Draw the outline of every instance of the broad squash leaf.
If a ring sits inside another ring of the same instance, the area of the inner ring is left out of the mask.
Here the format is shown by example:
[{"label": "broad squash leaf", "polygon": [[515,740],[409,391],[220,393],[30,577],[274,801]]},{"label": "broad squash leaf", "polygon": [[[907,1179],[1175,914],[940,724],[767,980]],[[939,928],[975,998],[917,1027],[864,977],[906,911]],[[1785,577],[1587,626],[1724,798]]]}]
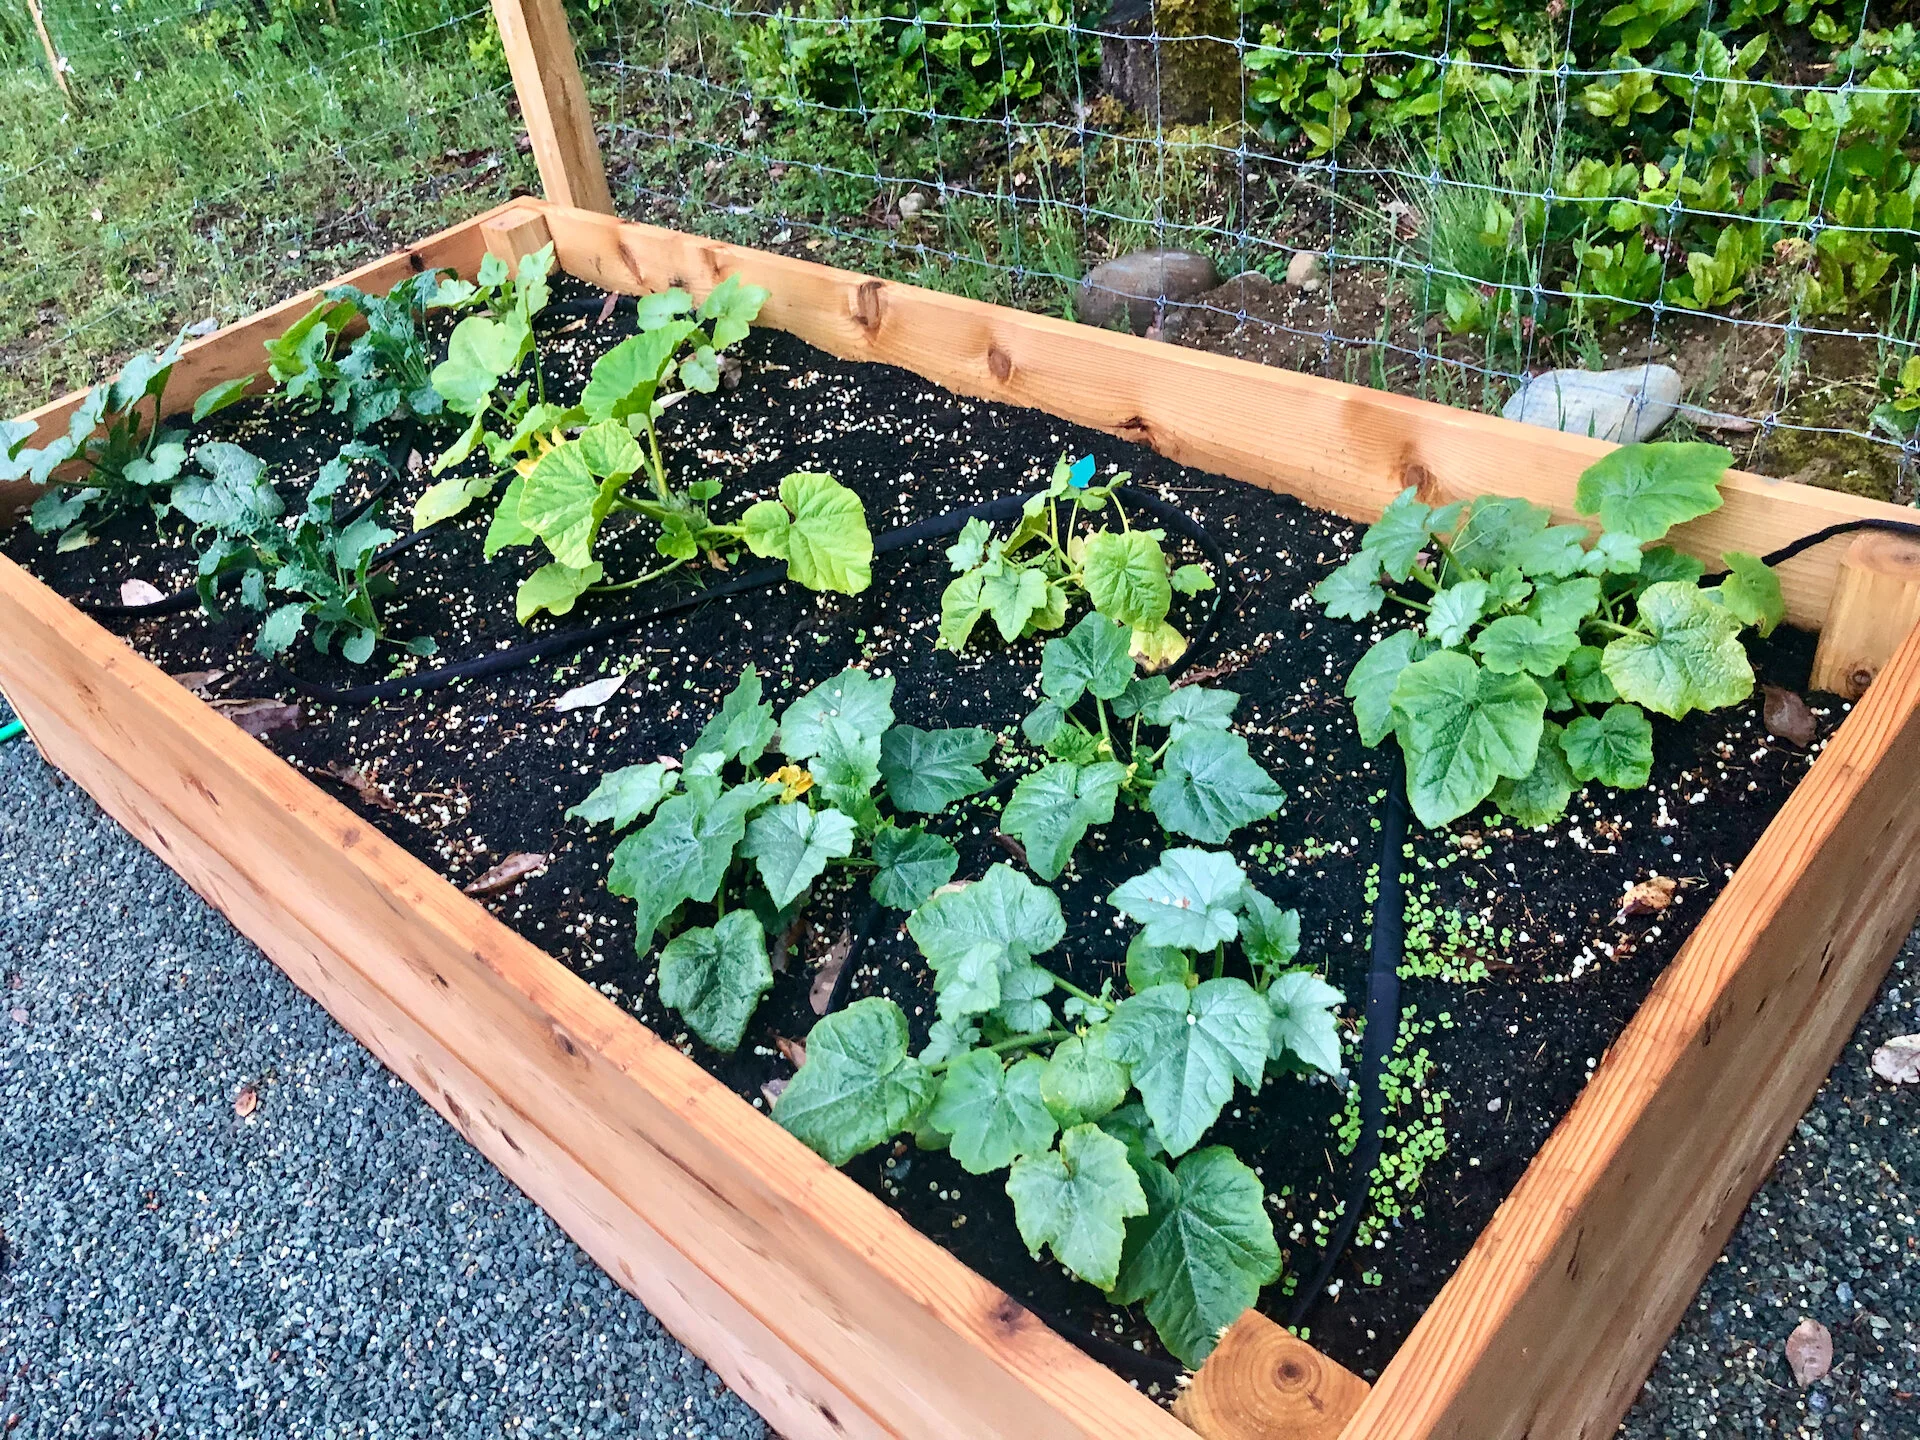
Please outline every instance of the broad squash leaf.
[{"label": "broad squash leaf", "polygon": [[1361,621],[1378,612],[1385,602],[1386,592],[1380,584],[1381,565],[1377,555],[1362,551],[1318,583],[1312,592],[1314,599],[1321,603],[1331,618]]},{"label": "broad squash leaf", "polygon": [[557,616],[569,613],[583,593],[601,581],[604,571],[600,562],[595,561],[582,568],[571,567],[557,562],[548,563],[523,580],[516,593],[516,617],[524,625],[542,610]]},{"label": "broad squash leaf", "polygon": [[1225,730],[1190,730],[1172,742],[1164,757],[1162,773],[1149,794],[1149,807],[1167,830],[1209,843],[1221,843],[1242,826],[1278,811],[1285,795],[1269,774],[1250,755],[1245,738]]},{"label": "broad squash leaf", "polygon": [[636,901],[636,951],[644,956],[658,928],[683,902],[712,901],[744,835],[747,817],[778,793],[778,788],[756,780],[715,795],[706,790],[683,791],[663,801],[647,826],[626,836],[613,853],[606,885],[611,894]]},{"label": "broad squash leaf", "polygon": [[774,982],[762,926],[750,909],[736,909],[722,916],[714,927],[688,929],[664,946],[659,957],[659,988],[662,1002],[678,1012],[697,1036],[715,1049],[730,1053],[738,1048],[752,1014]]},{"label": "broad squash leaf", "polygon": [[891,703],[896,682],[893,676],[877,677],[865,670],[849,667],[793,702],[780,719],[780,748],[790,760],[802,761],[819,753],[824,741],[823,721],[829,717],[840,719],[862,734],[878,738],[893,724],[894,714]]},{"label": "broad squash leaf", "polygon": [[1100,1119],[1125,1101],[1130,1084],[1130,1068],[1110,1055],[1107,1048],[1108,1028],[1098,1024],[1081,1035],[1071,1036],[1057,1045],[1040,1076],[1040,1093],[1046,1105],[1063,1127]]},{"label": "broad squash leaf", "polygon": [[1494,620],[1475,638],[1471,647],[1479,656],[1485,668],[1496,673],[1547,676],[1557,673],[1580,643],[1577,631],[1572,628],[1548,628],[1532,617],[1508,615]]},{"label": "broad squash leaf", "polygon": [[1002,981],[1010,970],[1055,947],[1066,932],[1058,897],[1004,864],[995,864],[981,880],[931,898],[908,919],[908,931],[934,971],[942,1016],[951,1019],[993,1011],[1002,1003]]},{"label": "broad squash leaf", "polygon": [[1392,695],[1400,674],[1408,665],[1430,653],[1433,644],[1412,630],[1404,629],[1395,631],[1376,642],[1353,668],[1345,684],[1344,693],[1352,702],[1358,730],[1362,743],[1370,748],[1377,746],[1393,728]]},{"label": "broad squash leaf", "polygon": [[1240,864],[1231,854],[1186,847],[1165,850],[1154,868],[1118,886],[1108,897],[1108,902],[1141,924],[1148,944],[1194,951],[1210,950],[1237,937],[1240,911],[1246,902],[1248,883]]},{"label": "broad squash leaf", "polygon": [[1077,1277],[1106,1291],[1115,1284],[1123,1251],[1127,1218],[1148,1215],[1148,1199],[1129,1161],[1126,1146],[1091,1123],[1067,1129],[1057,1150],[1016,1160],[1006,1183],[1020,1233],[1036,1261],[1044,1248],[1051,1249],[1056,1259]]},{"label": "broad squash leaf", "polygon": [[1614,789],[1638,789],[1648,784],[1652,762],[1652,727],[1645,714],[1636,704],[1614,703],[1600,716],[1583,715],[1569,722],[1562,741],[1573,777],[1582,782],[1595,781]]},{"label": "broad squash leaf", "polygon": [[1128,652],[1129,628],[1095,611],[1084,617],[1067,635],[1047,642],[1042,651],[1041,684],[1044,695],[1066,709],[1078,703],[1088,691],[1103,700],[1113,700],[1125,691],[1134,676],[1134,663]]},{"label": "broad squash leaf", "polygon": [[1533,768],[1527,775],[1518,779],[1503,777],[1494,788],[1493,801],[1500,811],[1522,826],[1534,827],[1554,823],[1564,815],[1569,800],[1578,783],[1568,765],[1562,742],[1562,729],[1556,722],[1545,721]]},{"label": "broad squash leaf", "polygon": [[1129,997],[1116,1008],[1109,1023],[1107,1052],[1130,1067],[1133,1081],[1168,1152],[1178,1157],[1198,1143],[1232,1095],[1236,1078],[1257,1092],[1263,1076],[1271,1045],[1272,1011],[1263,997],[1244,981],[1232,977],[1208,980],[1191,989],[1182,984],[1165,984]]},{"label": "broad squash leaf", "polygon": [[906,1017],[894,1001],[871,996],[817,1022],[806,1038],[807,1059],[776,1101],[772,1117],[835,1166],[843,1165],[858,1154],[918,1125],[932,1103],[939,1082],[926,1065],[908,1054],[909,1032]]},{"label": "broad squash leaf", "polygon": [[1032,869],[1044,880],[1055,880],[1065,867],[1073,851],[1091,826],[1111,822],[1117,796],[1127,777],[1127,768],[1109,760],[1084,766],[1066,762],[1054,762],[1020,779],[1005,808],[999,828],[1022,842]]},{"label": "broad squash leaf", "polygon": [[1344,1002],[1344,995],[1310,970],[1294,970],[1275,977],[1265,996],[1272,1013],[1270,1036],[1271,1058],[1336,1077],[1342,1073],[1339,1033],[1333,1010]]},{"label": "broad squash leaf", "polygon": [[1532,772],[1544,721],[1546,697],[1539,685],[1527,675],[1496,675],[1458,652],[1442,651],[1408,666],[1400,675],[1393,698],[1397,734],[1406,756],[1409,799],[1422,824],[1439,827],[1459,817],[1487,798],[1502,776],[1518,779]]},{"label": "broad squash leaf", "polygon": [[1755,626],[1765,638],[1786,618],[1786,606],[1777,574],[1756,555],[1735,551],[1722,554],[1730,571],[1717,589],[1721,602],[1742,623]]},{"label": "broad squash leaf", "polygon": [[780,501],[757,501],[742,517],[747,543],[755,555],[786,560],[790,578],[807,589],[859,594],[870,585],[873,545],[860,497],[829,475],[798,471],[781,480]]},{"label": "broad squash leaf", "polygon": [[1732,463],[1732,453],[1719,446],[1694,442],[1652,442],[1619,447],[1588,468],[1577,481],[1575,503],[1581,513],[1598,517],[1604,530],[1622,532],[1644,543],[1660,539],[1673,527],[1720,508],[1719,481]]},{"label": "broad squash leaf", "polygon": [[568,818],[579,819],[589,824],[610,823],[616,831],[625,829],[641,817],[650,814],[657,805],[678,787],[681,772],[658,761],[629,766],[607,774],[583,801],[566,812]]},{"label": "broad squash leaf", "polygon": [[921,825],[903,829],[888,824],[874,835],[871,852],[876,867],[869,894],[879,903],[910,912],[924,904],[937,888],[951,881],[958,866],[958,854],[949,840],[927,833]]},{"label": "broad squash leaf", "polygon": [[829,808],[816,812],[801,803],[777,804],[759,813],[749,824],[739,854],[755,860],[759,874],[776,906],[786,907],[824,871],[830,859],[851,856],[857,829],[853,821],[836,809]]},{"label": "broad squash leaf", "polygon": [[1136,630],[1150,629],[1164,620],[1170,607],[1172,592],[1165,557],[1158,540],[1140,531],[1119,532],[1101,531],[1087,537],[1082,575],[1090,599],[1099,612]]},{"label": "broad squash leaf", "polygon": [[882,736],[879,769],[893,805],[899,810],[932,814],[987,787],[987,780],[977,765],[991,754],[993,733],[974,726],[927,731],[905,724],[893,726]]},{"label": "broad squash leaf", "polygon": [[736,759],[750,765],[764,754],[776,731],[771,705],[762,701],[763,685],[755,667],[750,663],[744,667],[734,688],[723,700],[720,710],[706,723],[693,743],[683,754],[683,763],[690,764],[704,755],[713,754],[725,761]]},{"label": "broad squash leaf", "polygon": [[1754,681],[1750,664],[1739,640],[1740,620],[1695,586],[1682,582],[1663,582],[1649,587],[1639,598],[1639,620],[1645,631],[1614,638],[1603,651],[1602,668],[1622,698],[1674,719],[1682,718],[1693,709],[1714,710],[1741,702],[1751,693]]},{"label": "broad squash leaf", "polygon": [[965,1171],[977,1175],[1008,1167],[1018,1156],[1044,1154],[1051,1146],[1058,1126],[1041,1097],[1039,1081],[1047,1062],[1030,1056],[1006,1068],[997,1052],[976,1048],[949,1063],[929,1118],[934,1127],[950,1136],[950,1151]]}]

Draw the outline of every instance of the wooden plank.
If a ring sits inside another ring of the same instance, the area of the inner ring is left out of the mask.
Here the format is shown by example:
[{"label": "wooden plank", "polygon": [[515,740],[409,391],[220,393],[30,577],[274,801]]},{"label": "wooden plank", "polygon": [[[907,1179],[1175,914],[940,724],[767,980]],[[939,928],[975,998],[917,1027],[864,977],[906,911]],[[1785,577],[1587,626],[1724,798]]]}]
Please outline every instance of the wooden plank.
[{"label": "wooden plank", "polygon": [[1920,912],[1920,806],[1913,805],[1913,776],[1920,771],[1920,629],[1905,640],[1672,962],[1578,1100],[1378,1382],[1341,1440],[1595,1440],[1611,1434],[1762,1178],[1837,1056]]},{"label": "wooden plank", "polygon": [[520,207],[505,209],[482,223],[481,229],[486,251],[507,263],[510,269],[516,267],[520,258],[538,251],[551,242],[551,235],[544,216],[540,212]]},{"label": "wooden plank", "polygon": [[[433,235],[404,250],[389,254],[184,346],[162,398],[163,414],[176,414],[189,409],[198,396],[213,385],[264,370],[263,344],[282,333],[317,304],[325,288],[348,283],[366,291],[383,293],[410,275],[429,268],[453,268],[471,276],[483,251],[482,228],[488,218],[513,207],[509,203]],[[29,445],[40,447],[65,430],[70,414],[87,393],[84,389],[71,392],[19,417],[37,426]],[[0,528],[11,523],[36,498],[37,489],[22,482],[0,483]]]},{"label": "wooden plank", "polygon": [[[9,562],[0,561],[0,681],[60,765],[196,884],[371,1044],[391,1055],[422,1034],[400,1064],[446,1112],[449,1093],[494,1161],[734,1380],[750,1387],[790,1438],[885,1434],[955,1440],[1002,1434],[1045,1440],[1167,1440],[1188,1433],[1164,1411],[1079,1351],[620,1010]],[[686,1264],[662,1264],[663,1244]]]},{"label": "wooden plank", "polygon": [[[897,365],[962,394],[1035,408],[1139,443],[1186,464],[1292,494],[1311,505],[1368,523],[1407,485],[1437,503],[1489,493],[1520,495],[1550,506],[1561,520],[1580,520],[1571,505],[1576,477],[1611,444],[1285,370],[1035,315],[605,216],[548,208],[562,268],[610,289],[634,294],[681,285],[699,298],[726,275],[736,274],[773,292],[760,318],[840,357]],[[1764,554],[1827,525],[1866,516],[1911,520],[1911,511],[1880,502],[1737,472],[1727,476],[1724,508],[1675,532],[1675,543],[1715,564],[1728,548]],[[1814,629],[1823,622],[1844,544],[1824,545],[1782,567],[1782,579],[1792,623]]]},{"label": "wooden plank", "polygon": [[493,0],[493,8],[546,198],[554,203],[609,215],[613,210],[604,164],[561,0]]},{"label": "wooden plank", "polygon": [[1174,1403],[1174,1414],[1206,1440],[1336,1440],[1369,1391],[1368,1384],[1258,1312],[1249,1310],[1222,1336],[1218,1346]]},{"label": "wooden plank", "polygon": [[1890,533],[1868,533],[1857,536],[1846,550],[1815,656],[1811,687],[1857,700],[1920,618],[1920,543]]}]

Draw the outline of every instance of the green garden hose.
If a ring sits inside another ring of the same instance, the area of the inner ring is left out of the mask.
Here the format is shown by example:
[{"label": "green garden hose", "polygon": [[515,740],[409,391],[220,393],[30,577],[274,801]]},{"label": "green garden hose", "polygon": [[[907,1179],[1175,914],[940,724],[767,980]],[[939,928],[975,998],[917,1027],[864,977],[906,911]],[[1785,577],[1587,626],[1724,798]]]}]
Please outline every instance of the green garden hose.
[{"label": "green garden hose", "polygon": [[0,745],[22,736],[25,732],[24,723],[17,719],[0,726]]}]

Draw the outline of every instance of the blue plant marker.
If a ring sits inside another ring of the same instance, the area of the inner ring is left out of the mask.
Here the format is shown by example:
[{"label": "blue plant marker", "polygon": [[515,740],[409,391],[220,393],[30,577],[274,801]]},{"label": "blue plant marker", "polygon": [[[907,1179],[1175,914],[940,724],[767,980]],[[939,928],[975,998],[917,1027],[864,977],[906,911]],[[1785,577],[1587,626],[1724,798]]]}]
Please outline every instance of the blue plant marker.
[{"label": "blue plant marker", "polygon": [[1095,469],[1095,458],[1088,454],[1075,461],[1069,472],[1069,483],[1073,488],[1084,489],[1089,485]]}]

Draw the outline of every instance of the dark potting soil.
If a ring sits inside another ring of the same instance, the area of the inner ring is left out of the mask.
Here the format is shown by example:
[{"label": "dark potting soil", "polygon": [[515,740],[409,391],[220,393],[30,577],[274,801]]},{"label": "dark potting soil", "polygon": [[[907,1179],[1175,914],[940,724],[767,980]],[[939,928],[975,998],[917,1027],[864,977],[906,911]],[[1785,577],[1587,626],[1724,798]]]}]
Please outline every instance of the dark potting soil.
[{"label": "dark potting soil", "polygon": [[[1732,711],[1657,726],[1653,783],[1637,793],[1585,789],[1560,824],[1520,831],[1488,815],[1413,837],[1402,1031],[1373,1218],[1305,1319],[1313,1344],[1359,1373],[1376,1375],[1468,1249],[1685,937],[1811,762],[1811,754],[1767,735],[1756,698]],[[707,1051],[658,1002],[652,956],[635,956],[631,911],[602,888],[610,837],[562,817],[610,769],[682,750],[751,663],[778,709],[850,663],[895,676],[897,718],[920,726],[984,725],[1002,736],[989,773],[1008,776],[1034,763],[1017,727],[1038,696],[1039,642],[1006,647],[983,635],[961,656],[933,648],[946,565],[939,542],[880,557],[862,596],[815,595],[785,584],[720,601],[562,660],[361,709],[308,705],[303,725],[267,742],[428,864],[462,885],[517,851],[551,856],[547,869],[485,904],[761,1109],[763,1086],[793,1074],[780,1043],[810,1030],[815,976],[866,908],[861,876],[822,882],[780,976],[734,1056]],[[1187,673],[1241,693],[1237,726],[1288,793],[1283,812],[1234,838],[1256,884],[1302,916],[1302,962],[1320,966],[1358,1014],[1365,991],[1368,880],[1384,764],[1357,741],[1341,685],[1379,629],[1326,619],[1308,591],[1357,546],[1357,528],[1287,497],[1187,469],[1140,448],[1033,411],[964,400],[902,370],[838,361],[782,333],[758,329],[742,346],[739,389],[685,399],[662,423],[673,474],[725,482],[715,513],[729,518],[793,470],[827,470],[863,496],[874,533],[1041,483],[1060,454],[1087,454],[1190,513],[1225,547],[1235,571],[1213,642]],[[959,1257],[1074,1336],[1164,1359],[1145,1319],[1025,1252],[1002,1184],[903,1143],[858,1157],[846,1171]],[[1331,1082],[1285,1078],[1235,1100],[1211,1135],[1261,1172],[1290,1278],[1265,1292],[1268,1313],[1288,1316],[1295,1277],[1311,1276],[1348,1184],[1346,1098]],[[392,673],[444,664],[622,614],[639,596],[588,597],[573,616],[518,626],[513,591],[538,558],[526,550],[483,561],[484,506],[399,559],[386,616],[393,636],[435,635],[438,657],[397,661]],[[1050,961],[1089,989],[1121,973],[1126,931],[1103,897],[1154,861],[1160,837],[1152,819],[1126,812],[1088,841],[1058,885],[1069,935]],[[190,582],[194,555],[176,528],[124,516],[91,546],[63,555],[21,526],[6,551],[70,597],[111,602],[130,578],[170,591]],[[109,620],[170,673],[223,671],[201,688],[213,699],[290,694],[284,672],[252,655],[253,617]],[[234,438],[274,464],[292,503],[344,437],[344,425],[249,404],[212,418],[198,438]],[[883,911],[845,992],[898,999],[923,1037],[934,1011],[930,980],[898,912]],[[599,320],[595,292],[562,282],[579,318],[550,316],[544,361],[550,397],[575,395],[593,359],[631,329],[623,315]],[[1000,798],[988,795],[935,822],[959,844],[963,879],[1011,856],[995,835]],[[1763,681],[1804,688],[1813,639],[1785,629],[1753,651]],[[305,679],[348,685],[387,674],[389,651],[364,668],[317,656],[303,639],[288,661]],[[1669,910],[1623,918],[1622,893],[1657,874],[1680,882]],[[605,544],[610,579],[650,564],[651,533],[636,528]],[[575,686],[619,671],[627,683],[601,707],[556,713],[553,701]],[[428,476],[410,474],[387,499],[387,514],[404,517]],[[718,578],[708,570],[656,585],[647,605]],[[1173,619],[1191,635],[1214,597],[1201,595]],[[1824,738],[1846,707],[1820,696],[1813,705]],[[430,458],[452,433],[422,427],[417,446]],[[406,438],[392,425],[370,437],[393,446]]]}]

